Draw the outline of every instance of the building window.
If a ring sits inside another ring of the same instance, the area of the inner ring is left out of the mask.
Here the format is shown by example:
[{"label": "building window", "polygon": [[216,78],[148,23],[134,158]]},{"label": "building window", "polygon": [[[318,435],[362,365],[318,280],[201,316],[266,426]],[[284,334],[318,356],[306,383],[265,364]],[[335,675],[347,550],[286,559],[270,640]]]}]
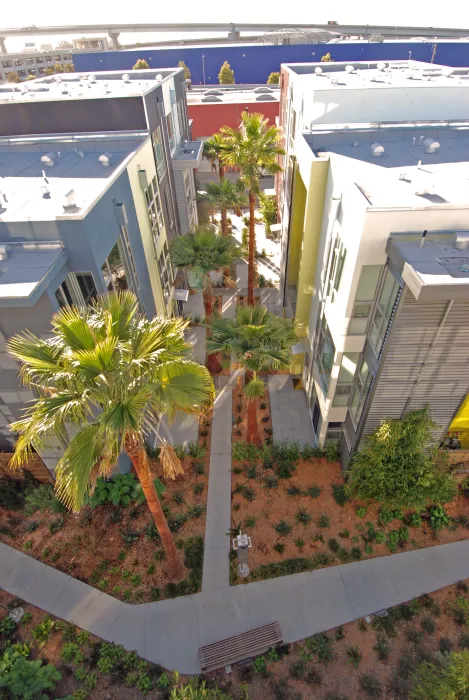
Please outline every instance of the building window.
[{"label": "building window", "polygon": [[61,56],[59,55],[56,56],[55,55],[53,60],[57,62],[60,62],[61,60]]},{"label": "building window", "polygon": [[395,277],[388,269],[386,273],[372,320],[369,331],[368,338],[377,356],[378,356],[381,350],[399,294],[400,288],[399,284]]},{"label": "building window", "polygon": [[108,291],[116,291],[129,289],[124,265],[118,241],[116,242],[101,268],[105,282]]},{"label": "building window", "polygon": [[174,149],[175,145],[175,139],[174,128],[173,117],[171,113],[166,116],[166,121],[168,133],[169,142],[171,151]]},{"label": "building window", "polygon": [[62,57],[62,58],[64,61],[68,61],[72,59],[72,55],[70,54],[64,54]]},{"label": "building window", "polygon": [[329,259],[326,261],[329,266],[327,279],[326,296],[331,298],[333,302],[336,297],[340,284],[341,279],[346,256],[346,249],[338,234],[337,233],[332,248],[332,257],[328,252],[328,257],[332,258],[329,265]]},{"label": "building window", "polygon": [[12,67],[13,64],[11,60],[5,60],[7,61],[2,61],[2,65],[5,69],[6,68]]},{"label": "building window", "polygon": [[187,121],[182,99],[177,102],[177,112],[180,130],[181,135],[181,139],[189,139],[189,133]]},{"label": "building window", "polygon": [[382,266],[376,265],[368,265],[362,267],[351,318],[348,330],[348,335],[361,335],[365,334],[375,295]]},{"label": "building window", "polygon": [[160,197],[156,177],[156,175],[149,184],[148,188],[144,192],[153,239],[155,246],[156,246],[161,230],[163,227],[163,216]]},{"label": "building window", "polygon": [[[45,61],[48,62],[53,62],[53,60],[54,60],[52,56],[45,56]],[[38,62],[38,59],[35,60]]]},{"label": "building window", "polygon": [[312,390],[309,402],[311,419],[313,428],[316,438],[318,438],[321,427],[322,422],[322,418],[320,408],[319,401],[314,383],[313,384]]},{"label": "building window", "polygon": [[167,244],[165,240],[159,259],[158,257],[158,266],[165,304],[167,305],[171,294],[171,288],[173,283],[174,277],[171,263]]},{"label": "building window", "polygon": [[28,73],[29,75],[33,75],[33,77],[36,73],[35,69],[28,69]]},{"label": "building window", "polygon": [[43,64],[43,62],[44,62],[42,57],[36,57],[36,64]]},{"label": "building window", "polygon": [[15,59],[14,61],[14,65],[18,67],[21,66],[23,66],[23,60],[21,59]]},{"label": "building window", "polygon": [[373,378],[373,376],[368,366],[367,362],[363,360],[359,370],[357,373],[356,382],[351,395],[349,410],[355,426],[356,427],[360,420],[366,400]]},{"label": "building window", "polygon": [[18,76],[21,77],[26,77],[26,71],[23,69],[21,69],[17,71]]},{"label": "building window", "polygon": [[168,185],[166,185],[164,191],[164,195],[166,208],[169,219],[169,228],[171,232],[174,232],[174,228],[175,220],[172,199],[170,194]]},{"label": "building window", "polygon": [[153,133],[153,145],[155,160],[157,167],[157,171],[158,181],[160,181],[164,175],[166,170],[162,137],[161,126],[157,126]]},{"label": "building window", "polygon": [[127,226],[124,225],[120,227],[124,258],[126,262],[126,267],[129,272],[131,279],[131,283],[135,290],[138,289],[139,285],[135,263],[129,237]]},{"label": "building window", "polygon": [[337,444],[341,437],[343,424],[340,422],[336,422],[332,421],[328,423],[328,425],[324,442],[325,445],[330,444]]},{"label": "building window", "polygon": [[335,352],[335,348],[325,316],[323,316],[319,329],[319,333],[317,349],[316,361],[319,375],[324,392],[327,393],[332,369],[334,361]]},{"label": "building window", "polygon": [[65,280],[58,288],[55,293],[55,296],[59,304],[60,308],[64,308],[64,307],[73,305],[73,299],[67,282]]},{"label": "building window", "polygon": [[91,304],[97,297],[97,292],[93,277],[91,273],[76,273],[75,276],[83,298],[85,305]]},{"label": "building window", "polygon": [[25,61],[26,65],[29,65],[34,64],[34,58],[26,58]]},{"label": "building window", "polygon": [[332,405],[335,407],[345,407],[348,405],[349,397],[352,387],[360,354],[347,352],[343,354],[342,360],[335,392]]}]

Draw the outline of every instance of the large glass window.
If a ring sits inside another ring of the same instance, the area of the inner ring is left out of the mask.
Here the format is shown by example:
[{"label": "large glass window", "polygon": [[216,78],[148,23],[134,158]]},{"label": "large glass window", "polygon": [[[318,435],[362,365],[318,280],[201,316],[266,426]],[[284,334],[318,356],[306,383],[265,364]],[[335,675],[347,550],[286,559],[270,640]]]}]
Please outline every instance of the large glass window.
[{"label": "large glass window", "polygon": [[327,254],[328,275],[326,289],[326,296],[331,298],[333,302],[336,297],[340,284],[346,256],[346,249],[338,234],[336,234],[334,242]]},{"label": "large glass window", "polygon": [[341,422],[336,422],[330,421],[328,424],[324,442],[325,445],[332,444],[336,445],[339,441],[342,433],[342,429],[343,425]]},{"label": "large glass window", "polygon": [[147,206],[148,213],[154,244],[156,246],[163,224],[163,217],[160,197],[156,177],[154,177],[147,188],[144,193]]},{"label": "large glass window", "polygon": [[349,409],[355,426],[358,426],[363,409],[373,378],[373,376],[368,366],[367,362],[363,360],[356,377],[356,382],[353,389]]},{"label": "large glass window", "polygon": [[380,353],[400,289],[399,283],[388,268],[379,296],[379,299],[375,309],[369,332],[368,338],[372,347],[377,355]]},{"label": "large glass window", "polygon": [[59,304],[60,308],[64,308],[64,307],[73,305],[73,300],[67,281],[64,281],[58,288],[55,293],[55,296]]},{"label": "large glass window", "polygon": [[165,163],[161,126],[157,126],[153,133],[153,146],[155,159],[157,167],[157,172],[158,180],[160,181],[164,175],[166,170]]},{"label": "large glass window", "polygon": [[369,317],[370,315],[382,266],[376,265],[367,265],[362,268],[355,298],[355,302],[348,330],[348,335],[361,335],[365,334]]},{"label": "large glass window", "polygon": [[168,185],[166,185],[164,191],[164,195],[166,208],[169,219],[169,228],[172,233],[174,232],[175,220],[173,204],[171,196]]},{"label": "large glass window", "polygon": [[108,291],[128,290],[128,284],[124,264],[118,242],[116,242],[101,268]]},{"label": "large glass window", "polygon": [[76,273],[75,277],[79,287],[85,304],[90,304],[97,296],[97,292],[93,277],[91,273]]},{"label": "large glass window", "polygon": [[159,259],[158,257],[158,265],[165,304],[167,304],[170,298],[172,283],[173,285],[174,276],[170,259],[168,247],[165,240]]},{"label": "large glass window", "polygon": [[324,391],[327,393],[331,372],[333,366],[335,353],[335,347],[324,315],[319,328],[319,333],[316,360],[320,379]]},{"label": "large glass window", "polygon": [[347,352],[343,355],[337,383],[332,406],[347,406],[354,379],[357,364],[360,354]]},{"label": "large glass window", "polygon": [[166,116],[166,120],[168,133],[169,142],[171,151],[174,149],[175,145],[175,137],[174,128],[173,117],[171,113]]},{"label": "large glass window", "polygon": [[131,277],[131,282],[134,290],[138,289],[139,285],[137,273],[133,254],[131,246],[127,227],[123,225],[120,227],[121,233],[121,240],[123,256],[125,260],[126,264],[126,268],[129,272],[129,276]]}]

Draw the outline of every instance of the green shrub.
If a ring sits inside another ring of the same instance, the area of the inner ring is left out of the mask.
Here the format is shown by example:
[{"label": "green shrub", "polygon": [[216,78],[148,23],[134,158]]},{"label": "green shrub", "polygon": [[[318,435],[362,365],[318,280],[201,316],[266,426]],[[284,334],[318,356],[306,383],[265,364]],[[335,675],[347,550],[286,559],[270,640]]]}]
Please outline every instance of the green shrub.
[{"label": "green shrub", "polygon": [[376,644],[373,648],[377,653],[379,659],[383,661],[389,657],[390,651],[390,646],[386,638],[382,636],[378,636]]},{"label": "green shrub", "polygon": [[245,528],[252,528],[255,526],[256,522],[256,518],[252,516],[245,519]]},{"label": "green shrub", "polygon": [[60,531],[64,526],[65,524],[65,519],[63,516],[59,516],[59,517],[53,520],[49,525],[49,530],[51,535],[53,535]]},{"label": "green shrub", "polygon": [[319,661],[330,662],[334,657],[331,638],[325,633],[320,633],[308,638],[305,640],[306,646],[312,653],[316,655]]},{"label": "green shrub", "polygon": [[291,666],[289,670],[290,674],[293,678],[299,679],[303,678],[306,669],[305,662],[302,660],[294,662]]},{"label": "green shrub", "polygon": [[347,657],[350,664],[354,666],[354,668],[358,668],[363,656],[360,652],[357,646],[349,646],[346,650]]},{"label": "green shrub", "polygon": [[370,697],[380,697],[382,693],[382,687],[380,681],[373,674],[369,673],[363,675],[360,679],[360,683],[361,687],[366,694]]},{"label": "green shrub", "polygon": [[340,545],[336,538],[330,538],[328,541],[328,547],[332,552],[336,553],[340,550]]},{"label": "green shrub", "polygon": [[245,441],[235,442],[232,446],[232,456],[235,461],[243,462],[247,462],[252,464],[256,463],[260,456],[260,451],[254,443],[249,443]]},{"label": "green shrub", "polygon": [[16,629],[16,624],[13,619],[12,619],[7,615],[0,620],[0,636],[4,637],[8,639],[8,638],[12,637]]},{"label": "green shrub", "polygon": [[293,497],[302,495],[302,490],[298,487],[294,485],[287,489],[287,493],[288,495]]},{"label": "green shrub", "polygon": [[306,489],[306,494],[310,497],[314,499],[318,498],[320,496],[322,489],[321,487],[315,484],[311,485],[313,486],[308,487],[307,491]]},{"label": "green shrub", "polygon": [[443,529],[449,525],[450,521],[449,517],[441,506],[433,506],[428,509],[429,521],[429,525],[433,531],[437,532]]},{"label": "green shrub", "polygon": [[312,516],[304,509],[299,509],[296,514],[295,517],[296,521],[301,524],[305,526],[309,524],[312,520]]},{"label": "green shrub", "polygon": [[124,659],[126,653],[123,647],[109,643],[104,643],[99,646],[97,665],[100,672],[106,675],[110,674],[114,669],[116,665]]},{"label": "green shrub", "polygon": [[274,524],[274,528],[278,535],[283,536],[290,534],[292,530],[292,526],[290,525],[285,521],[284,520],[280,520],[275,526]]},{"label": "green shrub", "polygon": [[67,511],[65,507],[56,497],[52,486],[42,484],[33,489],[28,490],[24,498],[25,506],[24,510],[27,515],[31,515],[38,511],[49,511],[57,514],[66,513]]},{"label": "green shrub", "polygon": [[52,664],[43,665],[42,659],[30,661],[14,647],[6,649],[0,662],[0,688],[4,689],[12,700],[40,700],[47,697],[44,693],[54,690],[56,685],[61,679],[61,675]]},{"label": "green shrub", "polygon": [[318,518],[317,522],[317,526],[324,529],[328,529],[330,526],[330,520],[329,516],[323,514]]},{"label": "green shrub", "polygon": [[285,544],[280,542],[276,542],[273,547],[275,551],[276,551],[280,554],[282,554],[284,552],[285,548]]},{"label": "green shrub", "polygon": [[43,621],[36,625],[32,632],[34,639],[40,644],[44,644],[48,639],[54,626],[54,621],[50,617],[46,617]]},{"label": "green shrub", "polygon": [[333,497],[335,501],[339,506],[343,507],[349,500],[347,491],[347,487],[343,484],[332,484]]},{"label": "green shrub", "polygon": [[121,537],[123,541],[126,546],[130,546],[137,541],[140,536],[140,531],[127,527],[126,529],[120,532]]},{"label": "green shrub", "polygon": [[440,653],[445,654],[449,654],[453,649],[453,643],[446,637],[441,637],[439,641],[439,649]]},{"label": "green shrub", "polygon": [[66,642],[63,646],[61,650],[61,657],[64,662],[69,663],[82,663],[84,659],[84,654],[76,643],[72,642]]},{"label": "green shrub", "polygon": [[94,492],[87,499],[90,506],[94,507],[108,503],[112,503],[115,506],[127,506],[132,503],[142,503],[146,500],[141,486],[135,475],[131,473],[119,474],[108,480],[102,478],[98,479]]},{"label": "green shrub", "polygon": [[417,528],[421,527],[423,521],[421,516],[417,513],[410,513],[405,516],[405,523],[410,527]]},{"label": "green shrub", "polygon": [[256,497],[255,490],[247,486],[244,486],[242,490],[242,494],[243,496],[247,501],[252,502],[255,498]]},{"label": "green shrub", "polygon": [[199,482],[194,485],[193,490],[194,495],[199,495],[203,492],[205,487],[203,483],[202,483]]},{"label": "green shrub", "polygon": [[277,477],[272,474],[268,474],[264,481],[265,486],[269,489],[276,488],[278,487],[278,481]]},{"label": "green shrub", "polygon": [[364,518],[367,512],[367,508],[364,506],[357,506],[355,510],[355,515],[359,518]]}]

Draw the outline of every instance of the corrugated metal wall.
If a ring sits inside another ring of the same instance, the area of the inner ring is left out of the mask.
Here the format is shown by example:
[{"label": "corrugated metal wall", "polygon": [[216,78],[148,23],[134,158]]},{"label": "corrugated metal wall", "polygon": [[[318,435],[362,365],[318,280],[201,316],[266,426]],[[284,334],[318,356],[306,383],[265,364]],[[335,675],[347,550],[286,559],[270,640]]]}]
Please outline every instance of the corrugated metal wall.
[{"label": "corrugated metal wall", "polygon": [[440,435],[445,431],[469,388],[469,301],[454,301],[430,356],[429,352],[448,305],[448,300],[429,302],[418,302],[407,289],[404,294],[384,352],[380,371],[374,383],[374,390],[363,430],[363,435],[371,434],[385,417],[400,418],[410,397],[408,410],[423,408],[426,404],[430,405],[433,417],[439,428]]},{"label": "corrugated metal wall", "polygon": [[190,226],[187,208],[185,189],[183,171],[174,170],[174,179],[176,195],[177,205],[181,229],[181,233],[185,234],[189,232]]}]

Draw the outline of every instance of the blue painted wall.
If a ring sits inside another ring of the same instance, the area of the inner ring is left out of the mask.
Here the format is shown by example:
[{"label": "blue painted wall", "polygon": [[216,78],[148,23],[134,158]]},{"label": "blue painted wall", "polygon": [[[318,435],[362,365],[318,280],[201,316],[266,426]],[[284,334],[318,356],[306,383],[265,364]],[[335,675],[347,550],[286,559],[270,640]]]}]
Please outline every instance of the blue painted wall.
[{"label": "blue painted wall", "polygon": [[[325,53],[330,52],[335,61],[379,60],[408,59],[411,51],[411,59],[430,62],[432,57],[433,43],[399,42],[397,43],[375,43],[319,44],[267,46],[258,45],[210,46],[188,48],[184,47],[161,49],[145,49],[74,54],[74,64],[77,72],[84,72],[104,70],[130,70],[139,58],[145,59],[152,68],[175,67],[183,59],[191,70],[193,84],[203,83],[202,55],[205,55],[205,83],[217,83],[219,70],[223,61],[228,60],[235,73],[236,83],[265,83],[270,72],[278,71],[281,63],[308,62],[317,62]],[[452,66],[469,66],[469,42],[438,42],[434,62]]]}]

